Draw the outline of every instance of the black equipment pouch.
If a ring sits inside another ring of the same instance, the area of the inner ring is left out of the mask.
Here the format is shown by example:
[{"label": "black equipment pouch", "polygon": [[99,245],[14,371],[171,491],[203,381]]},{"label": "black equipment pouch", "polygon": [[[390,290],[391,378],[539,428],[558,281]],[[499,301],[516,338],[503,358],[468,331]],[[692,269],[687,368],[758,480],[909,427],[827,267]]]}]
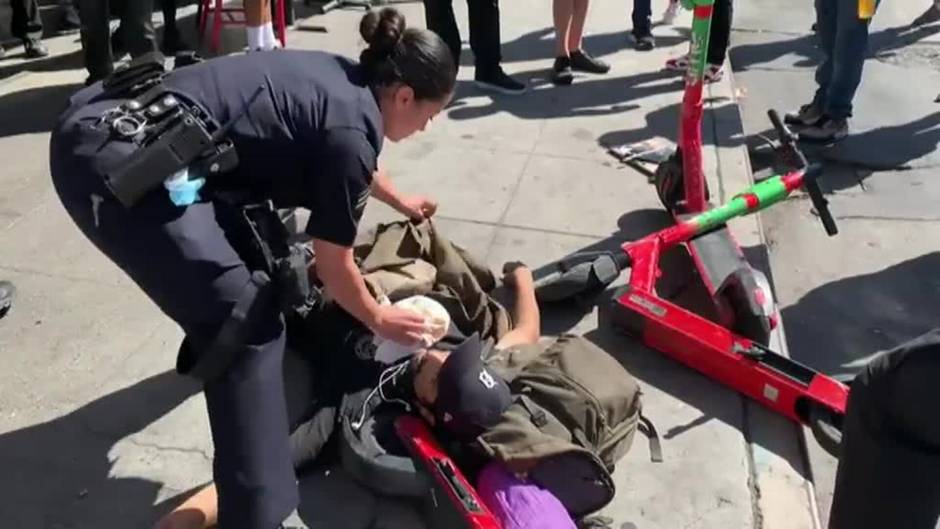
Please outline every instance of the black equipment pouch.
[{"label": "black equipment pouch", "polygon": [[303,246],[289,244],[289,233],[270,200],[260,204],[247,205],[242,208],[242,214],[249,231],[248,254],[243,256],[249,268],[265,270],[270,276],[278,292],[281,309],[285,312],[305,304],[311,291],[311,287],[308,274],[309,253]]},{"label": "black equipment pouch", "polygon": [[[98,123],[110,127],[113,141],[132,142],[136,148],[125,158],[102,170],[107,187],[126,208],[133,207],[142,197],[158,187],[163,181],[186,168],[197,177],[208,177],[233,170],[239,163],[234,143],[226,137],[230,127],[245,114],[250,106],[264,90],[261,85],[249,99],[244,108],[223,127],[199,105],[165,87],[161,81],[166,73],[160,61],[151,60],[114,74],[108,81],[113,96],[133,97],[122,104],[105,112]],[[141,87],[147,90],[141,93]]]}]

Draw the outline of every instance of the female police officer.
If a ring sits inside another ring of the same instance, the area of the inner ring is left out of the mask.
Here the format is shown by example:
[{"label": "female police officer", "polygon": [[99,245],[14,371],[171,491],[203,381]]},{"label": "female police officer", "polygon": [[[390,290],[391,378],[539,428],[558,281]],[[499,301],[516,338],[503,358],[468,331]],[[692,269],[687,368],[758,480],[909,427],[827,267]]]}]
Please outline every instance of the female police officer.
[{"label": "female police officer", "polygon": [[[230,243],[225,201],[213,199],[218,189],[241,191],[259,202],[270,199],[277,208],[304,207],[312,212],[306,232],[314,238],[317,273],[333,299],[377,334],[402,342],[412,342],[423,330],[423,322],[415,315],[377,304],[368,293],[352,257],[351,247],[366,200],[370,194],[412,217],[434,214],[433,201],[399,195],[376,167],[383,137],[395,142],[423,129],[451,98],[456,68],[447,46],[433,33],[405,27],[404,17],[392,8],[365,15],[359,29],[368,44],[358,63],[320,52],[286,51],[221,58],[175,70],[164,77],[156,103],[117,98],[99,83],[76,94],[52,134],[50,160],[54,185],[65,208],[82,232],[186,332],[185,345],[200,361],[224,349],[225,369],[202,377],[215,449],[214,477],[219,489],[220,528],[275,529],[297,504],[297,487],[289,455],[281,365],[285,339],[283,319],[275,303],[264,303],[265,282],[252,273]],[[217,164],[211,167],[196,201],[171,197],[162,184],[131,195],[119,190],[116,174],[132,180],[131,189],[140,189],[139,180],[152,166],[139,161],[147,141],[137,141],[148,120],[172,107],[189,109],[184,120],[174,124],[189,134],[166,151],[181,156],[209,125],[189,130],[206,114],[219,125],[209,139],[216,141],[223,132],[238,154],[237,168],[219,173]],[[225,328],[234,322],[239,330],[235,335]],[[218,344],[226,333],[225,348]]]}]

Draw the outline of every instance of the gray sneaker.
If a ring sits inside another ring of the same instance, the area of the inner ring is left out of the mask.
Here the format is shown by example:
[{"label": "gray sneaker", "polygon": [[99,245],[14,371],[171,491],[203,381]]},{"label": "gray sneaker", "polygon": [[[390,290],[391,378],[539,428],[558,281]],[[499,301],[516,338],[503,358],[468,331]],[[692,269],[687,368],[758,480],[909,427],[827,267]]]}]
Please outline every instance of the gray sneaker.
[{"label": "gray sneaker", "polygon": [[816,125],[823,117],[823,113],[815,102],[801,106],[797,112],[791,112],[784,115],[784,122],[788,125],[792,125],[804,127]]},{"label": "gray sneaker", "polygon": [[804,141],[822,143],[830,143],[839,141],[847,137],[849,132],[846,118],[834,118],[824,117],[814,125],[808,127],[802,130],[798,134],[799,141]]}]

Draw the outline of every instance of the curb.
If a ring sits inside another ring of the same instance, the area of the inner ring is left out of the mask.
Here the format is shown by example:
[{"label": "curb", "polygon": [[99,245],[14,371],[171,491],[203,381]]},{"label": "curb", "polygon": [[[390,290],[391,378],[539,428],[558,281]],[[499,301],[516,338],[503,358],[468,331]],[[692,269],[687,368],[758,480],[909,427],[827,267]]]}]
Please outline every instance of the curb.
[{"label": "curb", "polygon": [[[754,514],[754,527],[758,529],[821,529],[806,447],[805,429],[741,396],[745,442],[750,474],[749,478]],[[707,86],[709,100],[706,104],[704,124],[707,131],[715,140],[712,152],[719,196],[723,203],[733,194],[754,183],[753,176],[744,139],[743,122],[735,92],[735,82],[729,65],[726,69],[725,81]],[[755,267],[764,271],[773,286],[773,277],[770,269],[767,240],[759,214],[735,219],[729,223],[736,238],[743,248],[757,249],[760,253],[762,262],[752,263]],[[785,339],[784,326],[781,321],[771,338],[771,348],[789,358]],[[710,161],[706,152],[706,162]]]}]

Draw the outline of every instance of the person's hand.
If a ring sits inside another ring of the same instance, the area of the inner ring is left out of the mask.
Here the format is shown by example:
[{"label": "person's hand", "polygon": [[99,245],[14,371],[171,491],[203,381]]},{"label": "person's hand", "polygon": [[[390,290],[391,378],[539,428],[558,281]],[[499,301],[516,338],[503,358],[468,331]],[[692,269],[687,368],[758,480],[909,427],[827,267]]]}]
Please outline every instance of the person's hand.
[{"label": "person's hand", "polygon": [[411,345],[420,341],[427,330],[424,316],[408,310],[393,306],[381,306],[378,310],[375,320],[371,326],[373,331],[380,337],[405,345]]},{"label": "person's hand", "polygon": [[518,261],[504,263],[503,269],[504,277],[503,282],[508,285],[516,285],[525,280],[532,281],[533,279],[532,271],[523,263]]},{"label": "person's hand", "polygon": [[423,220],[432,217],[436,212],[438,206],[436,202],[427,197],[418,195],[408,195],[401,198],[399,211],[403,214],[414,220]]}]

